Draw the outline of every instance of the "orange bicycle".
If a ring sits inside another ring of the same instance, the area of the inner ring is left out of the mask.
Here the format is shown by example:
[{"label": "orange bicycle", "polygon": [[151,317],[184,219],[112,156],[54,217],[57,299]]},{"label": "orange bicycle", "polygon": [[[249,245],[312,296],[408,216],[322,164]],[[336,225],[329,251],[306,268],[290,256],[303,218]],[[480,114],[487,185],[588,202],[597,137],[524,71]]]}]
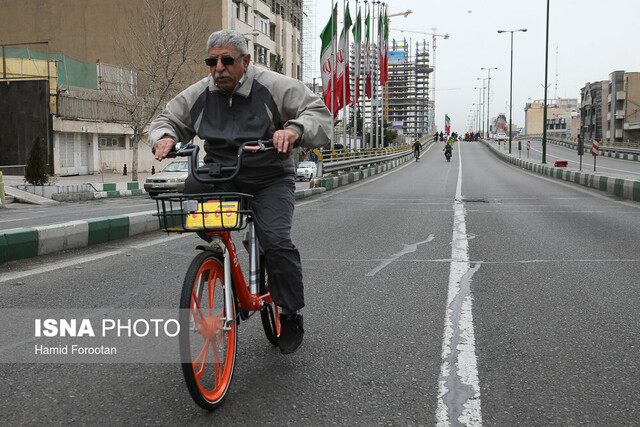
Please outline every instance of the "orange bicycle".
[{"label": "orange bicycle", "polygon": [[[179,320],[180,324],[179,343],[183,374],[191,396],[198,405],[208,410],[213,410],[221,404],[229,389],[235,368],[237,341],[237,325],[259,311],[265,334],[270,343],[277,347],[280,333],[279,312],[269,293],[264,259],[255,230],[250,204],[252,196],[244,193],[221,192],[200,194],[160,195],[154,197],[161,228],[168,232],[204,232],[211,240],[210,244],[196,247],[201,251],[192,261],[185,276],[181,294]],[[190,156],[189,172],[196,180],[205,183],[217,184],[233,180],[241,169],[243,156],[273,148],[269,141],[249,141],[239,147],[237,165],[228,167],[213,163],[197,167],[199,146],[191,145],[176,148],[175,156]],[[243,241],[249,254],[249,282],[245,280],[231,232],[248,228]]]}]

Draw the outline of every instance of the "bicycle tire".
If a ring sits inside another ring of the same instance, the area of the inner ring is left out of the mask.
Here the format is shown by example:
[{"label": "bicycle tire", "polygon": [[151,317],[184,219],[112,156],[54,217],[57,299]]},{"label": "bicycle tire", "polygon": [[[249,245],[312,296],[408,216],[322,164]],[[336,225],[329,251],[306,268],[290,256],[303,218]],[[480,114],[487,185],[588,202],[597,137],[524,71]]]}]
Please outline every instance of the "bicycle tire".
[{"label": "bicycle tire", "polygon": [[[233,292],[233,286],[225,286],[222,256],[209,250],[197,255],[191,263],[185,276],[180,301],[180,330],[179,339],[182,368],[187,388],[193,400],[201,407],[208,410],[216,409],[223,401],[229,389],[234,372],[237,349],[237,336],[236,305],[232,304],[233,313],[225,313],[224,292]],[[225,331],[222,327],[222,318],[230,318],[235,319],[230,324],[230,329]]]},{"label": "bicycle tire", "polygon": [[[277,347],[281,329],[280,328],[279,309],[273,302],[266,302],[266,300],[260,311],[261,319],[265,334],[269,342]],[[261,267],[260,276],[260,295],[265,295],[268,291],[268,285],[266,280],[266,276],[264,255],[260,255],[260,262]]]}]

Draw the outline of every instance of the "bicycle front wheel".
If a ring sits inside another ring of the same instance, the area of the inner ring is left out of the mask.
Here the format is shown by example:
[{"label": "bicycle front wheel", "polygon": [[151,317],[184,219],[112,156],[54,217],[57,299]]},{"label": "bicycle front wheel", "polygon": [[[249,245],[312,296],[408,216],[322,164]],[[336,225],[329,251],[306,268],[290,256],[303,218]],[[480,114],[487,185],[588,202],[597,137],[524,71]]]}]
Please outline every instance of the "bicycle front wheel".
[{"label": "bicycle front wheel", "polygon": [[187,387],[193,400],[204,409],[213,410],[221,404],[230,386],[235,364],[237,342],[235,304],[232,304],[232,313],[227,313],[225,307],[225,292],[233,292],[231,284],[225,284],[222,256],[207,250],[197,256],[191,263],[184,280],[180,303],[180,333],[179,338],[183,372]]}]

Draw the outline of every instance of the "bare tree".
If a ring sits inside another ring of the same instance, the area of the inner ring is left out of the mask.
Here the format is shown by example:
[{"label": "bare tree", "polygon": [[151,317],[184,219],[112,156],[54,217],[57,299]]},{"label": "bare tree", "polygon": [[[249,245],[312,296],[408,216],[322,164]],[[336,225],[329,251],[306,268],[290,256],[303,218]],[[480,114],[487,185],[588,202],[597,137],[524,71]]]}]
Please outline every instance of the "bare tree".
[{"label": "bare tree", "polygon": [[133,158],[130,170],[133,182],[138,180],[138,146],[147,133],[148,125],[170,99],[193,82],[197,71],[196,62],[204,56],[207,35],[201,7],[193,7],[195,2],[184,2],[180,0],[144,0],[140,3],[138,12],[128,16],[127,34],[116,34],[116,44],[122,51],[125,61],[123,66],[137,72],[137,87],[128,93],[122,90],[111,93],[112,101],[125,111],[132,131],[131,142]]}]

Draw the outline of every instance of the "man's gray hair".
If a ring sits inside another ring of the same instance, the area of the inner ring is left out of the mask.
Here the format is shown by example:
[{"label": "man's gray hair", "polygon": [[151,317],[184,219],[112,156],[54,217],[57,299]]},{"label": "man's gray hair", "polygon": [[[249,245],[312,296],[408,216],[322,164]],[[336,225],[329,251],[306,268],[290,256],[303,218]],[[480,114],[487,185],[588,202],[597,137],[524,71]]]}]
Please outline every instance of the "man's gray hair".
[{"label": "man's gray hair", "polygon": [[219,48],[230,45],[234,45],[240,54],[244,55],[249,54],[246,40],[242,34],[234,30],[225,29],[212,33],[210,36],[207,43],[207,50],[217,46]]}]

